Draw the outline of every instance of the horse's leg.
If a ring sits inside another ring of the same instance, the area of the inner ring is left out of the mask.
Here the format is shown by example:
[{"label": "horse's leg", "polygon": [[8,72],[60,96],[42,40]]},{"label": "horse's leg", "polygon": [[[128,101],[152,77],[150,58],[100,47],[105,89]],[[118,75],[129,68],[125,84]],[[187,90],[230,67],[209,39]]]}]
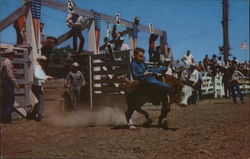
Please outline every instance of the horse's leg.
[{"label": "horse's leg", "polygon": [[161,113],[158,119],[158,125],[161,126],[162,125],[162,121],[167,115],[171,110],[170,107],[170,103],[167,102],[167,100],[164,100],[162,103]]},{"label": "horse's leg", "polygon": [[128,108],[125,114],[128,125],[130,129],[134,129],[136,127],[133,125],[132,116],[133,112],[135,111],[134,106],[128,106]]},{"label": "horse's leg", "polygon": [[150,125],[152,123],[152,119],[149,118],[149,116],[148,112],[144,111],[146,110],[141,109],[141,106],[145,103],[138,105],[135,110],[139,113],[143,114],[145,117],[147,121],[146,121],[145,125]]}]

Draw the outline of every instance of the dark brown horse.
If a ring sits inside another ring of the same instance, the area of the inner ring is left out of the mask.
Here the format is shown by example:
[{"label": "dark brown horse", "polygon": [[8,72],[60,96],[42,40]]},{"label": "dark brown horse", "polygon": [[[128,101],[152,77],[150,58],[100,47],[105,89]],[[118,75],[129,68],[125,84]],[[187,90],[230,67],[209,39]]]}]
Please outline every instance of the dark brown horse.
[{"label": "dark brown horse", "polygon": [[[145,124],[149,125],[153,122],[152,121],[149,117],[149,115],[145,110],[141,109],[141,105],[142,106],[147,102],[153,102],[154,100],[155,95],[152,94],[157,94],[157,92],[153,92],[149,90],[148,90],[147,86],[144,82],[135,80],[131,82],[127,80],[127,85],[123,86],[121,86],[125,92],[128,108],[125,114],[126,115],[126,119],[130,127],[131,128],[135,128],[133,125],[132,120],[131,118],[134,111],[136,111],[144,115],[146,119],[147,120]],[[162,76],[159,77],[159,80],[163,82],[168,84],[171,88],[167,98],[164,98],[166,99],[162,101],[162,104],[161,113],[158,119],[158,125],[162,127],[162,121],[167,115],[170,111],[170,105],[175,102],[177,102],[181,95],[182,86],[183,86],[182,82],[176,78],[173,77],[169,75],[164,75],[164,77]]]}]

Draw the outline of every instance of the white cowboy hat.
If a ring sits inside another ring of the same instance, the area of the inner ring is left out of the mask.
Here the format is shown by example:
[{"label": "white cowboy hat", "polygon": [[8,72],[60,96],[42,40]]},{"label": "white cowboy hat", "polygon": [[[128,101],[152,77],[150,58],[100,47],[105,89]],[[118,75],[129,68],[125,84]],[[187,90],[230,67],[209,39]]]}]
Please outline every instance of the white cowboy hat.
[{"label": "white cowboy hat", "polygon": [[72,66],[77,67],[80,65],[76,62],[75,61],[72,65]]},{"label": "white cowboy hat", "polygon": [[46,62],[47,58],[47,57],[43,55],[39,57],[38,56],[37,60],[45,60]]}]

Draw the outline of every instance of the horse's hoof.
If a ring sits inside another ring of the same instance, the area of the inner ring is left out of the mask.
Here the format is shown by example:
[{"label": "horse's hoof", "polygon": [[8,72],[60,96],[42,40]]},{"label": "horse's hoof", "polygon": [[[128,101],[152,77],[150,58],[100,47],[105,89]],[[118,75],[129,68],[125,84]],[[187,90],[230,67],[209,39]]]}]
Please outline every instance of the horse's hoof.
[{"label": "horse's hoof", "polygon": [[145,123],[144,125],[151,125],[153,121],[152,119],[148,119]]},{"label": "horse's hoof", "polygon": [[130,125],[129,128],[131,130],[135,129],[137,128],[133,125]]}]

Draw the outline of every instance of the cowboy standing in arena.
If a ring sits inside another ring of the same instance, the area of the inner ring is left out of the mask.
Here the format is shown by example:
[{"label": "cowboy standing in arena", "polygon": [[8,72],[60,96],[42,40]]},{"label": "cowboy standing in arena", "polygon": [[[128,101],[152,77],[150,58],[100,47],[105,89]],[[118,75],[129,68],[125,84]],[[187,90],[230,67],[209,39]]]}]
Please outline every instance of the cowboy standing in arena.
[{"label": "cowboy standing in arena", "polygon": [[189,79],[188,79],[191,83],[191,84],[195,91],[194,92],[193,99],[193,103],[196,104],[197,98],[199,94],[199,93],[201,90],[201,83],[202,83],[200,78],[200,74],[195,64],[191,64],[190,66],[190,70]]},{"label": "cowboy standing in arena", "polygon": [[236,69],[236,66],[233,66],[229,69],[232,71],[231,82],[231,93],[233,98],[233,102],[236,104],[237,103],[236,100],[235,89],[237,92],[237,93],[239,96],[242,104],[244,103],[243,96],[239,87],[239,85],[238,81],[240,78],[240,76],[243,76],[244,78],[244,75]]},{"label": "cowboy standing in arena", "polygon": [[45,74],[47,73],[44,72],[44,68],[46,64],[47,59],[46,57],[42,55],[42,56],[37,58],[37,60],[38,64],[35,66],[34,75],[34,80],[32,86],[32,91],[36,97],[38,101],[38,102],[34,107],[31,113],[28,118],[29,119],[34,119],[39,122],[42,121],[44,110],[45,105],[45,101],[43,93],[43,86],[46,80],[50,80],[54,78]]},{"label": "cowboy standing in arena", "polygon": [[78,108],[78,105],[77,105],[80,101],[81,86],[84,86],[85,84],[85,79],[82,73],[78,70],[79,64],[76,62],[75,61],[72,65],[72,71],[69,72],[65,80],[65,86],[70,88],[69,89],[72,105],[73,103],[73,108],[76,109]]},{"label": "cowboy standing in arena", "polygon": [[[4,103],[4,106],[1,106],[1,113],[2,119],[1,119],[3,123],[10,123],[12,119],[11,114],[13,110],[14,106],[15,98],[14,94],[14,90],[15,88],[19,89],[21,87],[17,84],[17,80],[15,76],[15,71],[14,66],[12,62],[15,54],[13,48],[9,47],[10,48],[7,48],[3,54],[5,57],[4,61],[1,63],[0,72],[3,91],[4,97],[6,99],[6,103]],[[1,100],[2,102],[2,99]]]}]

